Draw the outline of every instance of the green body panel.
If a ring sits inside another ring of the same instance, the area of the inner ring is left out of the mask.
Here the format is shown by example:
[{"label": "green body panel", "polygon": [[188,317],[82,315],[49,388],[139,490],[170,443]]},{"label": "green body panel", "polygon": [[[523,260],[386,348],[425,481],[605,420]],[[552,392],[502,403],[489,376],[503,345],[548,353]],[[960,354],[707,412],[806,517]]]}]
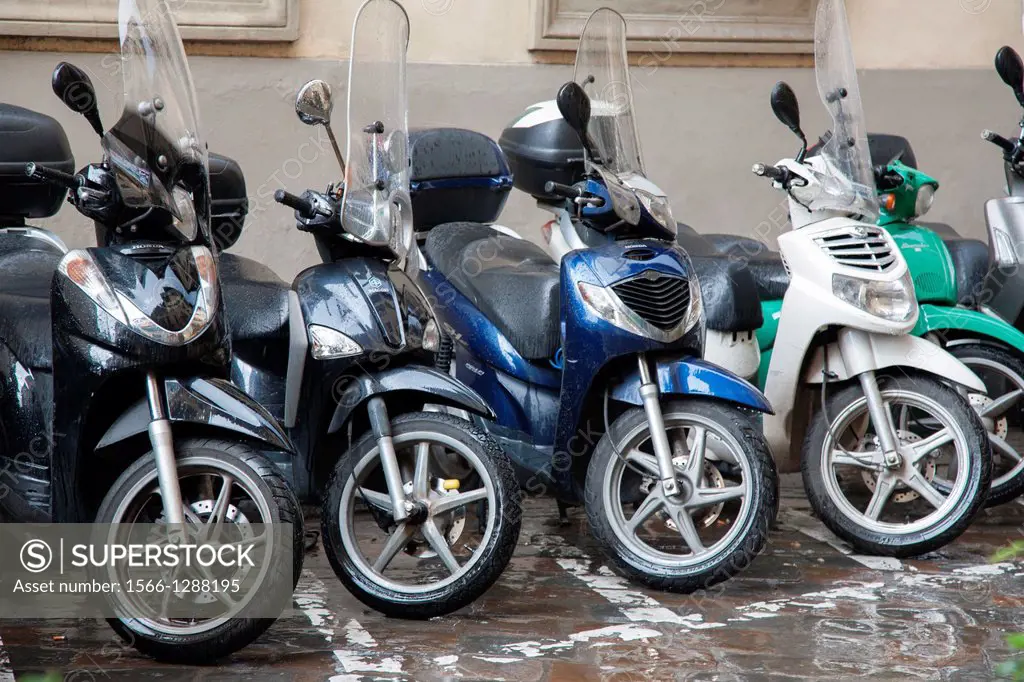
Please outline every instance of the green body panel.
[{"label": "green body panel", "polygon": [[962,307],[942,306],[923,304],[919,307],[919,320],[912,333],[921,337],[932,332],[940,332],[952,330],[969,332],[976,335],[998,341],[1020,351],[1024,351],[1024,334],[1012,325],[997,317]]},{"label": "green body panel", "polygon": [[758,383],[758,388],[763,392],[766,387],[766,381],[772,355],[773,351],[771,348],[762,352],[759,366],[757,379]]},{"label": "green body panel", "polygon": [[884,200],[880,210],[879,226],[884,226],[896,222],[908,222],[917,217],[916,208],[918,193],[922,187],[930,186],[936,190],[940,187],[937,180],[919,171],[908,166],[897,160],[888,164],[887,171],[898,173],[903,179],[902,185],[895,189],[883,192],[879,191],[881,197],[891,194],[895,200],[895,204],[892,209],[886,209]]},{"label": "green body panel", "polygon": [[920,303],[933,303],[949,305],[955,305],[957,301],[956,275],[954,265],[948,250],[940,236],[931,230],[909,223],[900,222],[888,224],[884,226],[893,238],[906,260],[914,281],[916,295]]},{"label": "green body panel", "polygon": [[756,336],[759,346],[763,351],[772,348],[774,344],[778,329],[781,315],[781,309],[783,301],[781,299],[772,301],[762,301],[761,304],[764,321],[762,327],[756,331]]}]

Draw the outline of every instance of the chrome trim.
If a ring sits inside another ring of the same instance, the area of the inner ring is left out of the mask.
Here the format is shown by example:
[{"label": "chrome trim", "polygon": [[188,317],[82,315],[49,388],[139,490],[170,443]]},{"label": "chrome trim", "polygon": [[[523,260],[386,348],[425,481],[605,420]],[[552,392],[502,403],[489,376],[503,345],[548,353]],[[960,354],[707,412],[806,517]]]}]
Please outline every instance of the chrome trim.
[{"label": "chrome trim", "polygon": [[[614,290],[614,286],[644,276],[641,274],[630,278],[618,281],[614,285],[604,286],[590,284],[586,285],[607,292],[617,312],[629,321],[632,327],[618,324],[613,320],[602,315],[588,302],[584,298],[583,302],[594,314],[620,329],[664,343],[671,343],[679,339],[700,323],[700,316],[695,323],[687,324],[690,313],[689,307],[681,322],[675,327],[669,330],[664,330],[650,324],[625,304]],[[664,275],[682,280],[687,280],[679,275]],[[690,307],[694,306],[694,300],[691,295]]]},{"label": "chrome trim", "polygon": [[301,389],[305,363],[307,358],[308,342],[306,328],[298,295],[293,289],[289,289],[288,294],[289,316],[289,351],[286,373],[285,392],[284,425],[287,429],[295,426],[297,421],[298,408],[301,397]]},{"label": "chrome trim", "polygon": [[65,254],[70,250],[59,236],[45,229],[28,226],[23,227],[14,227],[0,228],[0,233],[5,234],[21,235],[40,240],[50,244],[58,249]]}]

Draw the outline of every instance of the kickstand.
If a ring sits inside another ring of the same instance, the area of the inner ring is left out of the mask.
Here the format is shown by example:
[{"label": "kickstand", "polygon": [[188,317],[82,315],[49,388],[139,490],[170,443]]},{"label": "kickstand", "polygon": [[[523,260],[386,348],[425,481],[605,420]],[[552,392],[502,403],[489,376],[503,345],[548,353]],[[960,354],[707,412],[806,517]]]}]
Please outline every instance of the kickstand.
[{"label": "kickstand", "polygon": [[559,526],[565,527],[570,525],[570,520],[568,514],[569,506],[561,501],[557,501],[558,512],[559,518]]}]

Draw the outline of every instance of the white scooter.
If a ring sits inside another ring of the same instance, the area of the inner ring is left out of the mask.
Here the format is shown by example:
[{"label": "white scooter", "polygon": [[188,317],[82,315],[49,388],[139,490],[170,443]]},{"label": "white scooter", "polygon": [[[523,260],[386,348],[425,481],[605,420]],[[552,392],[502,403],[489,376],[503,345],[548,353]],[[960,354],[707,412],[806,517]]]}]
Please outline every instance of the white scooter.
[{"label": "white scooter", "polygon": [[788,84],[778,83],[771,95],[772,110],[802,141],[801,153],[774,166],[755,165],[754,173],[772,179],[775,187],[787,191],[793,229],[777,238],[783,263],[792,280],[781,305],[775,337],[761,333],[761,345],[769,354],[764,390],[777,414],[764,417],[764,431],[778,461],[788,451],[790,464],[799,461],[810,502],[822,521],[859,551],[901,557],[932,551],[962,534],[984,502],[991,472],[991,451],[984,424],[961,391],[984,392],[984,385],[966,366],[936,345],[908,334],[917,322],[918,308],[908,265],[888,233],[874,226],[878,208],[843,0],[820,0],[816,24],[816,73],[821,97],[832,116],[835,134],[819,156],[805,160],[807,141],[801,129],[797,98]]}]

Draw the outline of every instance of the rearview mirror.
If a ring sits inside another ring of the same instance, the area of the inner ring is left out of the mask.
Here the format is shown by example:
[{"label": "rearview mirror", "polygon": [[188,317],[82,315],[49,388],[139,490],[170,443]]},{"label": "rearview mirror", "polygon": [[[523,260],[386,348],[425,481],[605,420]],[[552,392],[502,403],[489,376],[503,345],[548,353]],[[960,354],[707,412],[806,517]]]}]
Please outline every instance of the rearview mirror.
[{"label": "rearview mirror", "polygon": [[797,162],[803,162],[807,148],[807,139],[801,127],[799,104],[795,93],[787,83],[780,80],[773,89],[770,97],[771,107],[778,120],[788,127],[802,141],[802,147],[796,159]]},{"label": "rearview mirror", "polygon": [[772,109],[778,120],[799,136],[803,136],[800,123],[800,114],[798,100],[792,88],[786,83],[779,81],[772,91],[770,100]]},{"label": "rearview mirror", "polygon": [[1024,63],[1019,55],[1012,47],[1004,46],[998,52],[995,59],[996,69],[1001,78],[1013,91],[1020,104],[1024,105]]},{"label": "rearview mirror", "polygon": [[295,110],[300,120],[307,125],[324,125],[343,176],[345,172],[345,163],[331,126],[331,115],[333,107],[331,88],[324,80],[316,79],[308,82],[300,89],[296,97]]},{"label": "rearview mirror", "polygon": [[563,85],[557,94],[556,101],[559,111],[564,119],[578,135],[587,153],[592,156],[592,146],[587,131],[591,116],[591,100],[584,90],[578,83],[571,81]]},{"label": "rearview mirror", "polygon": [[53,72],[51,82],[53,91],[69,109],[83,115],[97,134],[102,136],[104,132],[99,113],[95,89],[89,77],[82,69],[68,62],[60,62]]},{"label": "rearview mirror", "polygon": [[325,81],[317,79],[307,82],[299,91],[296,99],[295,110],[300,120],[307,125],[329,125],[333,106],[332,96],[330,87]]}]

